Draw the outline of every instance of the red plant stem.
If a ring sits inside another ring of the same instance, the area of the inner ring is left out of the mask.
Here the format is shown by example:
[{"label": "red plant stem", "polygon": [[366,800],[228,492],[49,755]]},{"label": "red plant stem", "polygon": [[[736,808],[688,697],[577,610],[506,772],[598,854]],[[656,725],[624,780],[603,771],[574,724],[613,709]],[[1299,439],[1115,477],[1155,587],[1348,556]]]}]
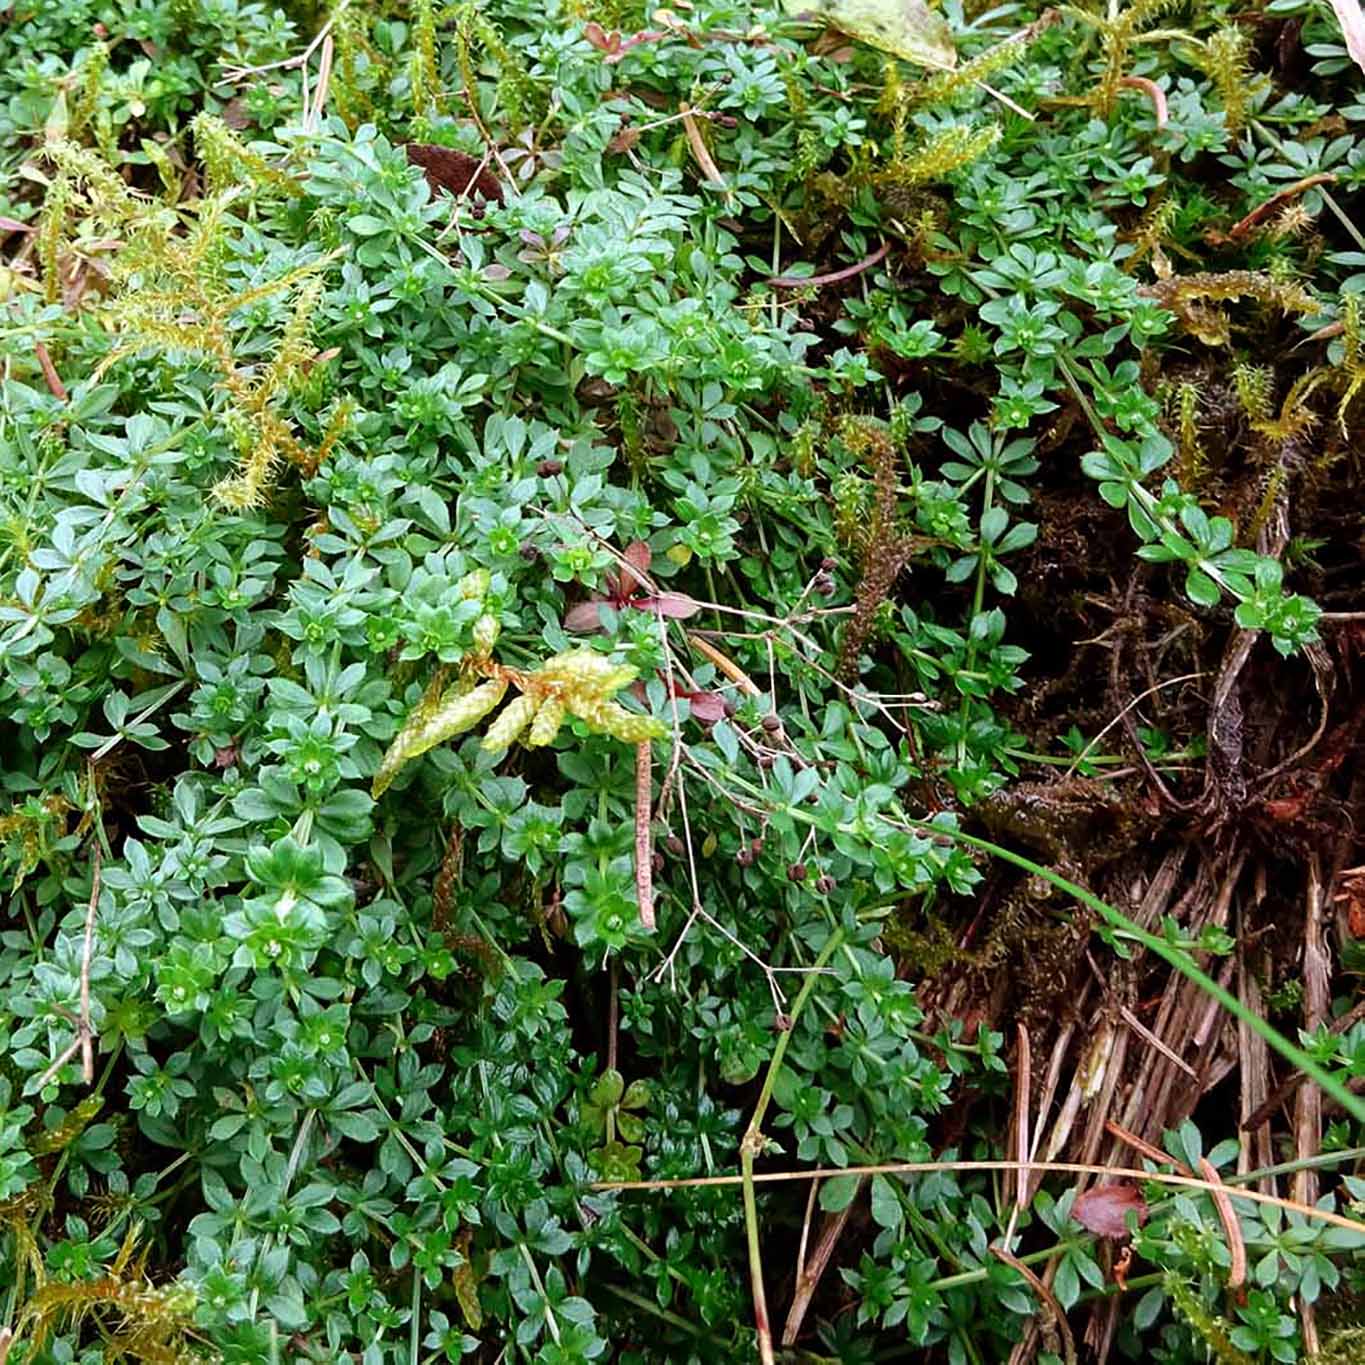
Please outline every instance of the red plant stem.
[{"label": "red plant stem", "polygon": [[1319,185],[1336,182],[1337,177],[1331,173],[1318,173],[1304,178],[1281,190],[1253,209],[1229,231],[1229,238],[1236,239],[1243,237],[1279,207],[1293,198]]},{"label": "red plant stem", "polygon": [[1147,78],[1129,75],[1121,78],[1119,82],[1121,86],[1140,90],[1150,98],[1154,110],[1156,126],[1159,130],[1167,126],[1168,112],[1165,94],[1155,82]]},{"label": "red plant stem", "polygon": [[783,276],[773,277],[765,282],[774,287],[791,288],[806,286],[817,286],[834,283],[856,276],[879,263],[889,253],[891,242],[885,241],[874,251],[860,262],[837,271],[806,277]]},{"label": "red plant stem", "polygon": [[34,346],[35,354],[43,373],[45,381],[52,395],[65,404],[68,400],[68,394],[58,374],[44,343],[40,341],[35,341]]},{"label": "red plant stem", "polygon": [[635,871],[637,898],[641,923],[646,930],[651,931],[656,927],[652,891],[652,852],[651,829],[652,799],[652,746],[648,740],[638,743],[636,751]]}]

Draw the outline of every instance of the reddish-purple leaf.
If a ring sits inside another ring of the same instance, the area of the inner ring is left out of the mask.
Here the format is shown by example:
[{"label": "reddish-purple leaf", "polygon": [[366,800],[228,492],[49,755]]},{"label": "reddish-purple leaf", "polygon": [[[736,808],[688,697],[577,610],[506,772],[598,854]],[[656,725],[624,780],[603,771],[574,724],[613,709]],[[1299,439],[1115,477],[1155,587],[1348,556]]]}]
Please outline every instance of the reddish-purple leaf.
[{"label": "reddish-purple leaf", "polygon": [[685,594],[668,592],[636,598],[630,604],[642,610],[656,611],[665,617],[673,619],[687,619],[696,614],[701,608],[699,603]]},{"label": "reddish-purple leaf", "polygon": [[1088,1230],[1098,1236],[1114,1239],[1125,1239],[1129,1234],[1125,1215],[1131,1210],[1135,1212],[1139,1225],[1146,1221],[1148,1210],[1141,1193],[1131,1185],[1110,1184],[1096,1187],[1081,1194],[1075,1201],[1072,1208],[1072,1217]]},{"label": "reddish-purple leaf", "polygon": [[721,720],[726,714],[725,700],[720,694],[702,691],[683,693],[689,703],[692,717],[700,722],[711,723]]},{"label": "reddish-purple leaf", "polygon": [[643,580],[636,574],[631,573],[630,570],[638,570],[640,574],[647,574],[652,560],[652,554],[647,543],[640,541],[634,541],[626,548],[622,557],[625,563],[621,569],[627,583],[633,582],[643,587]]},{"label": "reddish-purple leaf", "polygon": [[602,627],[600,609],[604,599],[594,598],[575,605],[569,609],[564,618],[564,627],[567,631],[579,633],[590,633],[600,631]]}]

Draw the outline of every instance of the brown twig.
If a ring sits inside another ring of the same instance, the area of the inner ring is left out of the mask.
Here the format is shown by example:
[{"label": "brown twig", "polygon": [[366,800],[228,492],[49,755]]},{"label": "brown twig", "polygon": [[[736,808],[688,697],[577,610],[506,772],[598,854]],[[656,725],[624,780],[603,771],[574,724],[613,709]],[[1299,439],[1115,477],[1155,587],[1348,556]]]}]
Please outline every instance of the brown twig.
[{"label": "brown twig", "polygon": [[35,340],[34,345],[35,355],[42,370],[44,379],[51,394],[62,403],[68,402],[68,393],[62,382],[43,342]]},{"label": "brown twig", "polygon": [[690,643],[723,673],[739,686],[746,695],[753,697],[761,695],[761,691],[749,675],[726,655],[695,631],[687,631],[687,637]]},{"label": "brown twig", "polygon": [[[827,1217],[816,1245],[808,1261],[804,1256],[804,1246],[795,1290],[781,1338],[782,1345],[788,1348],[794,1345],[813,1297],[848,1220],[861,1188],[861,1179],[858,1188],[843,1209]],[[812,1197],[816,1188],[816,1182],[812,1182]]]},{"label": "brown twig", "polygon": [[651,833],[652,787],[652,744],[646,740],[636,745],[635,871],[635,881],[640,918],[644,928],[651,932],[655,927],[655,919],[652,888],[652,861],[653,855]]},{"label": "brown twig", "polygon": [[610,975],[607,1049],[607,1071],[617,1070],[618,1048],[618,1012],[619,1008],[618,997],[618,959],[614,955],[611,960]]},{"label": "brown twig", "polygon": [[[1330,1007],[1330,968],[1323,930],[1323,921],[1326,908],[1320,856],[1313,852],[1308,860],[1301,980],[1304,986],[1302,1027],[1306,1036],[1316,1032],[1327,1017]],[[1321,1090],[1316,1084],[1299,1087],[1295,1100],[1295,1155],[1301,1157],[1317,1156],[1321,1150],[1323,1107]],[[1295,1198],[1307,1203],[1315,1202],[1318,1189],[1316,1172],[1305,1170],[1295,1174],[1292,1189]]]},{"label": "brown twig", "polygon": [[1120,78],[1119,86],[1136,89],[1147,95],[1153,106],[1156,125],[1156,129],[1164,129],[1168,121],[1167,103],[1164,91],[1153,81],[1145,77],[1127,75]]},{"label": "brown twig", "polygon": [[93,854],[92,889],[87,912],[80,979],[80,1003],[75,1038],[59,1057],[54,1061],[41,1078],[37,1087],[40,1091],[52,1081],[77,1052],[81,1052],[83,1080],[88,1086],[94,1083],[94,1056],[93,1052],[94,1032],[91,1022],[90,1001],[90,975],[93,952],[95,922],[101,883],[102,851],[97,843]]},{"label": "brown twig", "polygon": [[1227,1288],[1234,1291],[1244,1284],[1246,1276],[1246,1252],[1239,1222],[1232,1207],[1228,1192],[1215,1169],[1206,1157],[1200,1157],[1199,1164],[1200,1170],[1210,1186],[1210,1193],[1224,1231],[1228,1246],[1230,1258]]},{"label": "brown twig", "polygon": [[1235,240],[1245,236],[1256,226],[1289,200],[1319,185],[1335,183],[1337,178],[1336,174],[1324,172],[1308,176],[1281,190],[1253,209],[1229,230],[1228,237]]},{"label": "brown twig", "polygon": [[1015,1256],[1001,1247],[993,1245],[988,1248],[997,1259],[1017,1272],[1029,1283],[1040,1302],[1052,1318],[1062,1342],[1065,1358],[1069,1365],[1076,1365],[1077,1357],[1075,1342],[1063,1309],[1053,1293],[1033,1271]]},{"label": "brown twig", "polygon": [[[597,1181],[589,1187],[595,1190],[658,1192],[671,1189],[718,1187],[750,1183],[754,1185],[861,1175],[902,1175],[1022,1170],[1022,1162],[999,1159],[887,1163],[853,1167],[820,1167],[804,1170],[754,1173],[747,1177],[738,1174],[637,1181]],[[1119,1180],[1139,1180],[1210,1193],[1214,1184],[1202,1178],[1171,1173],[1089,1163],[1032,1160],[1027,1164],[1032,1172],[1097,1175]],[[1365,1222],[1325,1209],[1253,1190],[1220,1186],[1230,1199],[1273,1206],[1365,1236]]]},{"label": "brown twig", "polygon": [[694,112],[689,105],[683,104],[680,108],[680,115],[688,144],[693,156],[707,181],[714,184],[729,198],[730,191],[701,134]]},{"label": "brown twig", "polygon": [[334,47],[333,39],[329,33],[322,44],[317,81],[311,111],[306,111],[306,127],[315,130],[320,122],[329,91]]},{"label": "brown twig", "polygon": [[1019,1023],[1017,1027],[1017,1045],[1014,1120],[1016,1154],[1022,1168],[1014,1179],[1013,1206],[1003,1240],[1006,1253],[1011,1247],[1018,1218],[1028,1206],[1031,1196],[1028,1163],[1032,1150],[1031,1137],[1031,1087],[1032,1067],[1030,1038],[1025,1024]]},{"label": "brown twig", "polygon": [[805,286],[820,286],[839,282],[853,277],[873,267],[886,257],[890,250],[891,244],[889,240],[883,242],[879,247],[856,264],[834,271],[822,274],[804,277],[792,276],[779,276],[770,278],[764,282],[771,286],[783,288],[797,288]]}]

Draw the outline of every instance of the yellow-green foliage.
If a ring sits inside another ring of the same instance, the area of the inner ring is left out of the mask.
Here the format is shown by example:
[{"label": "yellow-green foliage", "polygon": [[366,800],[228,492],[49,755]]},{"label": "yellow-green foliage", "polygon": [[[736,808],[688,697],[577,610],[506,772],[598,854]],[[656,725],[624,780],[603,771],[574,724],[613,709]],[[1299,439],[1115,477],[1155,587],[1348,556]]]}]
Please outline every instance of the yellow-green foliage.
[{"label": "yellow-green foliage", "polygon": [[[614,696],[637,678],[634,667],[616,664],[590,648],[580,648],[557,654],[531,672],[507,668],[492,661],[487,654],[496,637],[496,629],[488,629],[480,639],[479,623],[475,624],[476,648],[485,652],[469,660],[466,675],[446,690],[444,672],[439,672],[392,742],[376,773],[371,794],[377,797],[386,790],[405,764],[441,742],[473,729],[498,706],[511,684],[519,693],[490,724],[481,745],[487,751],[502,751],[519,740],[530,748],[552,744],[567,717],[581,719],[590,730],[634,745],[663,737],[666,727],[653,716],[627,711]],[[473,681],[480,672],[486,676],[482,682]]]},{"label": "yellow-green foliage", "polygon": [[1112,112],[1123,79],[1130,67],[1130,49],[1139,32],[1164,13],[1177,7],[1182,0],[1137,0],[1116,15],[1108,12],[1098,14],[1082,8],[1068,7],[1066,11],[1099,31],[1103,65],[1100,79],[1089,100],[1101,116],[1106,118]]},{"label": "yellow-green foliage", "polygon": [[1183,1277],[1168,1273],[1164,1278],[1164,1288],[1178,1314],[1203,1341],[1209,1352],[1211,1359],[1221,1365],[1253,1365],[1253,1361],[1233,1344],[1231,1338],[1232,1324],[1220,1315],[1209,1310]]},{"label": "yellow-green foliage", "polygon": [[1340,371],[1345,381],[1345,387],[1338,409],[1338,419],[1344,429],[1347,410],[1361,388],[1365,383],[1365,356],[1362,352],[1360,294],[1348,291],[1342,298],[1341,320],[1343,325],[1343,355]]},{"label": "yellow-green foliage", "polygon": [[195,1294],[184,1284],[154,1286],[145,1279],[141,1256],[134,1254],[142,1225],[134,1223],[107,1273],[97,1279],[41,1283],[21,1306],[16,1318],[15,1340],[30,1347],[30,1357],[42,1349],[52,1332],[86,1319],[97,1324],[105,1341],[105,1359],[175,1364],[201,1361],[207,1358],[191,1348]]},{"label": "yellow-green foliage", "polygon": [[1253,77],[1247,61],[1249,41],[1245,32],[1235,25],[1227,25],[1211,35],[1202,46],[1191,50],[1189,54],[1195,64],[1209,75],[1222,103],[1227,131],[1235,135],[1245,127],[1248,115],[1248,99],[1253,87]]},{"label": "yellow-green foliage", "polygon": [[150,254],[164,253],[175,221],[173,212],[165,205],[134,194],[112,168],[95,152],[65,139],[53,139],[44,149],[55,170],[45,196],[36,245],[48,300],[55,301],[62,297],[61,276],[63,249],[70,220],[78,215],[93,222],[107,235],[119,237],[121,246],[113,261],[115,279],[135,272]]},{"label": "yellow-green foliage", "polygon": [[103,1098],[98,1095],[90,1095],[77,1104],[60,1124],[35,1134],[28,1142],[29,1150],[35,1155],[49,1155],[63,1151],[78,1137],[99,1113],[103,1106]]},{"label": "yellow-green foliage", "polygon": [[192,122],[191,127],[195,148],[205,168],[209,195],[218,195],[235,186],[244,185],[257,190],[274,189],[290,195],[298,195],[301,191],[294,179],[252,150],[217,115],[201,112]]},{"label": "yellow-green foliage", "polygon": [[55,794],[48,796],[31,796],[0,815],[0,851],[17,863],[11,890],[16,890],[36,867],[52,845],[66,833],[66,815],[73,808],[64,797]]},{"label": "yellow-green foliage", "polygon": [[463,0],[451,8],[455,18],[456,57],[472,117],[481,124],[482,116],[479,106],[477,74],[480,62],[487,62],[496,69],[496,101],[510,129],[515,132],[532,124],[542,115],[546,101],[543,93],[531,78],[519,57],[506,45],[498,28],[483,12],[476,0]]},{"label": "yellow-green foliage", "polygon": [[412,12],[413,40],[410,61],[410,78],[414,116],[424,120],[432,113],[440,114],[446,111],[436,54],[436,21],[432,0],[413,0]]},{"label": "yellow-green foliage", "polygon": [[[917,105],[932,105],[945,103],[1024,57],[1030,43],[1060,19],[1060,11],[1047,10],[1042,17],[1022,30],[953,69],[937,73],[908,91],[908,98]],[[888,80],[886,91],[892,89]]]},{"label": "yellow-green foliage", "polygon": [[1279,452],[1284,445],[1305,435],[1317,425],[1318,416],[1308,404],[1308,399],[1326,376],[1323,370],[1310,370],[1297,378],[1276,410],[1274,403],[1273,376],[1267,368],[1238,363],[1233,370],[1234,387],[1251,429],[1263,438],[1271,452]]},{"label": "yellow-green foliage", "polygon": [[1237,364],[1233,371],[1234,386],[1239,403],[1248,419],[1254,425],[1269,418],[1271,410],[1271,376],[1268,368],[1246,364]]},{"label": "yellow-green foliage", "polygon": [[513,673],[509,675],[523,694],[496,719],[483,741],[485,749],[505,748],[524,735],[528,748],[551,743],[568,715],[583,720],[589,729],[633,745],[664,736],[665,726],[652,716],[628,711],[614,700],[615,694],[635,680],[636,670],[630,665],[612,665],[608,658],[586,647],[555,655],[530,674]]},{"label": "yellow-green foliage", "polygon": [[1311,313],[1320,306],[1311,293],[1293,280],[1280,280],[1267,273],[1248,271],[1229,271],[1220,273],[1201,272],[1162,279],[1142,288],[1139,293],[1156,300],[1175,314],[1185,328],[1208,345],[1226,345],[1230,340],[1230,324],[1220,309],[1204,306],[1206,302],[1218,303],[1249,298],[1285,312]]},{"label": "yellow-green foliage", "polygon": [[90,124],[98,108],[102,79],[108,65],[109,51],[106,44],[98,42],[90,50],[80,69],[80,83],[75,97],[71,103],[67,127],[67,135],[73,139],[80,136]]},{"label": "yellow-green foliage", "polygon": [[498,677],[473,686],[467,677],[447,690],[442,687],[445,675],[442,669],[412,712],[387,751],[373,780],[372,795],[377,798],[387,789],[406,763],[446,740],[471,730],[500,702],[507,689],[507,681]]},{"label": "yellow-green foliage", "polygon": [[1328,1330],[1323,1333],[1321,1350],[1312,1357],[1311,1365],[1355,1365],[1365,1357],[1365,1326],[1348,1326],[1337,1330]]},{"label": "yellow-green foliage", "polygon": [[386,84],[390,63],[369,39],[368,24],[378,13],[371,15],[369,8],[348,4],[346,0],[339,0],[332,12],[332,36],[334,40],[333,74],[330,97],[332,107],[348,126],[353,128],[373,114],[374,108],[368,89]]},{"label": "yellow-green foliage", "polygon": [[[326,451],[309,452],[300,444],[280,404],[305,378],[313,355],[308,334],[321,292],[321,273],[332,258],[315,260],[245,292],[230,287],[225,271],[226,220],[233,205],[248,192],[238,184],[202,201],[183,235],[171,237],[175,218],[164,205],[138,198],[94,153],[62,143],[51,151],[61,177],[49,192],[47,213],[55,220],[67,213],[75,183],[84,187],[87,210],[122,234],[127,244],[114,261],[110,279],[113,290],[104,310],[106,323],[121,339],[100,370],[144,349],[190,352],[207,358],[231,400],[227,417],[241,456],[237,471],[214,489],[223,504],[237,510],[261,504],[271,486],[275,469],[282,455],[311,473]],[[280,293],[293,296],[293,306],[273,356],[264,364],[238,365],[234,352],[233,314]],[[258,177],[254,158],[217,119],[201,116],[195,125],[199,149],[214,181],[247,174],[256,184],[273,183],[274,167]],[[54,245],[49,289],[57,278],[58,247]],[[329,450],[339,433],[335,417],[325,447]]]},{"label": "yellow-green foliage", "polygon": [[61,247],[67,214],[73,195],[71,180],[63,173],[59,172],[50,183],[45,199],[36,237],[36,252],[42,274],[46,301],[53,304],[61,298]]},{"label": "yellow-green foliage", "polygon": [[910,553],[910,543],[901,535],[897,524],[898,454],[889,429],[882,423],[866,417],[845,417],[838,431],[849,452],[869,466],[873,478],[840,486],[835,493],[836,526],[841,525],[859,559],[860,574],[854,611],[848,619],[840,645],[839,670],[842,677],[854,678],[862,646],[885,624],[882,608]]},{"label": "yellow-green foliage", "polygon": [[875,176],[876,182],[882,187],[903,191],[940,179],[975,160],[991,147],[999,137],[999,128],[995,124],[977,127],[955,124],[940,129],[918,147],[893,155],[891,162]]},{"label": "yellow-green foliage", "polygon": [[1199,387],[1195,384],[1186,380],[1180,384],[1175,397],[1179,438],[1179,470],[1181,487],[1196,490],[1202,486],[1208,470],[1208,457],[1201,438],[1199,427]]}]

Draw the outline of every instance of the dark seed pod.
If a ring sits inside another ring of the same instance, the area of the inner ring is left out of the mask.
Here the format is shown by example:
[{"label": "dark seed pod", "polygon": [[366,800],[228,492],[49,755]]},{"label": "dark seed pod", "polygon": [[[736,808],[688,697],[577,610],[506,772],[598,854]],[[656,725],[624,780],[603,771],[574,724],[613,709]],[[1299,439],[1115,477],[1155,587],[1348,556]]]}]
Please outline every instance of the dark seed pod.
[{"label": "dark seed pod", "polygon": [[815,590],[819,595],[827,597],[834,594],[836,587],[834,579],[827,573],[822,573],[816,576],[814,583]]},{"label": "dark seed pod", "polygon": [[804,881],[807,877],[808,869],[804,863],[799,861],[789,865],[787,872],[788,880],[794,883],[799,883]]},{"label": "dark seed pod", "polygon": [[782,728],[782,724],[780,719],[776,713],[771,712],[764,715],[761,721],[762,728],[769,734],[774,734]]},{"label": "dark seed pod", "polygon": [[551,458],[540,461],[537,466],[537,475],[542,478],[550,478],[563,472],[563,463],[557,459]]},{"label": "dark seed pod", "polygon": [[665,846],[669,852],[677,856],[681,856],[685,851],[685,846],[682,840],[676,834],[670,834],[665,841]]},{"label": "dark seed pod", "polygon": [[823,895],[828,895],[834,890],[837,884],[834,878],[827,874],[823,874],[815,881],[815,887],[818,892]]},{"label": "dark seed pod", "polygon": [[772,753],[764,752],[759,755],[757,760],[758,766],[763,770],[770,770],[774,765],[775,761],[775,757]]},{"label": "dark seed pod", "polygon": [[751,850],[756,854],[760,852],[764,845],[764,841],[762,837],[754,837],[750,843]]},{"label": "dark seed pod", "polygon": [[519,553],[522,558],[529,562],[534,562],[539,558],[540,552],[536,546],[529,541],[521,543],[519,549]]},{"label": "dark seed pod", "polygon": [[736,861],[740,867],[749,867],[753,865],[755,861],[755,855],[751,849],[742,846],[736,853]]},{"label": "dark seed pod", "polygon": [[658,873],[663,871],[665,864],[665,860],[661,852],[655,851],[652,856],[651,863],[654,872]]},{"label": "dark seed pod", "polygon": [[832,571],[838,567],[838,561],[831,557],[825,557],[821,563],[821,569],[827,573]]}]

